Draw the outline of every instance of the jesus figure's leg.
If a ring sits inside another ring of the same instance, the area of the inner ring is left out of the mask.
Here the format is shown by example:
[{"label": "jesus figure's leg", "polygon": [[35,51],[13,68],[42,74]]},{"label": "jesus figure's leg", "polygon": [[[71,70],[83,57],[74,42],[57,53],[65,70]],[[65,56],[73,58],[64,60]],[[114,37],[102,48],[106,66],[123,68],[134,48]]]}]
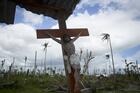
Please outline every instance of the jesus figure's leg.
[{"label": "jesus figure's leg", "polygon": [[78,65],[75,65],[74,67],[75,73],[74,71],[75,84],[75,90],[74,88],[75,93],[80,93],[76,91],[80,91],[80,70]]}]

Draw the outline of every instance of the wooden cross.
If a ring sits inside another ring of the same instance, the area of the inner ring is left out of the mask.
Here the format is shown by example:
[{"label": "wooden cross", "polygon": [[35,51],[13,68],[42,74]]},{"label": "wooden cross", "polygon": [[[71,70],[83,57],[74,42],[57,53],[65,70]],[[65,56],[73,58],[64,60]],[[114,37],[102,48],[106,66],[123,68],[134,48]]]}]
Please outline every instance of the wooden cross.
[{"label": "wooden cross", "polygon": [[[80,36],[88,36],[89,34],[87,29],[86,28],[72,29],[66,29],[66,26],[65,19],[61,18],[57,21],[59,22],[59,29],[38,29],[37,32],[37,38],[39,39],[48,38],[50,37],[46,34],[48,33],[57,38],[61,38],[62,40],[61,36],[62,38],[62,35],[67,33],[70,37],[72,37],[76,36],[81,32]],[[74,92],[74,77],[73,79],[74,73],[69,74],[66,67],[67,67],[67,60],[63,58],[64,60],[64,64],[66,75],[68,79],[68,85],[69,89],[68,93],[81,93],[80,90],[76,92]],[[62,46],[63,56],[66,55],[63,48],[63,44]]]}]

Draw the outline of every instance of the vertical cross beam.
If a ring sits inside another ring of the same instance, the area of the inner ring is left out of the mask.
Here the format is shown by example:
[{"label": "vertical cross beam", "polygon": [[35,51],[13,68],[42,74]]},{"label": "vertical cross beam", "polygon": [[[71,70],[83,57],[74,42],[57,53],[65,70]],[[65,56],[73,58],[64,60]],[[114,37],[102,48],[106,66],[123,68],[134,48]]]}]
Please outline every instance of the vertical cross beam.
[{"label": "vertical cross beam", "polygon": [[[64,63],[65,71],[68,82],[68,89],[69,87],[68,93],[76,93],[74,91],[74,87],[75,81],[73,75],[74,77],[74,72],[72,71],[69,75],[67,68],[67,61],[69,61],[63,58],[64,61]],[[60,31],[65,31],[66,27],[67,29],[65,19],[62,17],[61,16],[58,20],[59,26]],[[65,56],[63,55],[66,55],[63,48],[65,46],[62,45],[63,57]],[[77,91],[77,93],[82,93],[79,91],[81,90]],[[61,39],[62,39],[62,38],[61,37]]]}]

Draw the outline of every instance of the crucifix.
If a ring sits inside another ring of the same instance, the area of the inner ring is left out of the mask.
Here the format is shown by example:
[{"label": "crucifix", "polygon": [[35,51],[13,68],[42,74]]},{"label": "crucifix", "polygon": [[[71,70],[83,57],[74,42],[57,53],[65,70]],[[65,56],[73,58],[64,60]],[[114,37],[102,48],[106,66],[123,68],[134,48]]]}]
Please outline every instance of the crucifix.
[{"label": "crucifix", "polygon": [[[57,37],[61,38],[61,41],[64,41],[64,38],[61,37],[65,34],[69,35],[69,37],[74,37],[78,35],[81,36],[87,36],[89,35],[87,29],[68,29],[66,28],[66,24],[65,22],[68,17],[73,13],[73,11],[78,3],[81,1],[79,0],[0,0],[0,7],[2,11],[1,10],[0,17],[0,22],[4,22],[9,24],[10,23],[14,23],[15,10],[16,5],[18,5],[23,8],[28,9],[26,10],[31,11],[34,13],[39,14],[43,14],[44,16],[48,16],[53,18],[54,19],[58,20],[59,25],[59,29],[42,30],[44,29],[37,30],[37,38],[48,38],[54,36],[52,37],[59,38]],[[70,69],[73,71],[69,71],[69,73],[68,74],[67,63],[74,60],[70,60],[72,55],[76,53],[74,52],[70,53],[70,55],[69,56],[69,52],[64,52],[69,49],[67,49],[66,43],[62,42],[64,43],[61,42],[63,54],[65,70],[68,81],[69,93],[80,93],[80,89],[74,87],[75,85],[76,79],[75,81],[73,69]],[[77,85],[78,87],[80,86],[78,85]],[[72,46],[74,46],[73,44]],[[76,88],[76,92],[75,90]]]},{"label": "crucifix", "polygon": [[[70,37],[76,37],[70,40],[76,39],[80,36],[88,36],[89,34],[87,29],[86,28],[72,29],[67,29],[66,26],[65,19],[61,18],[58,21],[59,25],[59,29],[38,29],[37,32],[37,38],[39,39],[46,38],[50,38],[54,39],[57,38],[61,38],[60,42],[63,41],[64,41],[65,38],[64,37],[63,39],[64,35],[68,35]],[[66,43],[59,43],[62,45],[63,56],[64,64],[66,75],[68,79],[68,81],[69,93],[81,93],[80,90],[80,83],[76,80],[79,78],[75,79],[77,78],[75,77],[79,77],[74,75],[79,75],[80,77],[80,71],[78,72],[73,72],[77,69],[73,68],[70,67],[70,71],[69,69],[68,62],[72,63],[70,62],[73,60],[70,60],[70,56],[73,59],[71,55],[72,55],[74,54],[74,55],[76,58],[75,53],[74,53],[72,54],[70,54],[71,50],[72,51],[74,50],[73,49],[68,51],[69,52],[68,54],[67,51],[67,50],[64,49],[70,49],[64,44]],[[54,40],[58,42],[60,41]],[[74,51],[75,52],[75,49]],[[78,74],[75,74],[76,73]]]}]

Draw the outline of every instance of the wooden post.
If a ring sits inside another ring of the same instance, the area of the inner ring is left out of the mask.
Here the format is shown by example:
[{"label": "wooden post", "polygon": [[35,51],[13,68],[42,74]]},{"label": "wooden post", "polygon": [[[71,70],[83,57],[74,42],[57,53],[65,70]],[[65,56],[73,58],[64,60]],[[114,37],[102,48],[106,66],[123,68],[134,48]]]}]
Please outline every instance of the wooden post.
[{"label": "wooden post", "polygon": [[0,17],[0,22],[9,24],[13,24],[14,22],[15,11],[16,7],[16,3],[12,2],[14,1],[8,0],[0,0],[0,10],[1,8]]},{"label": "wooden post", "polygon": [[[68,84],[68,89],[69,87],[68,93],[75,93],[74,90],[75,79],[74,78],[74,71],[70,71],[72,72],[69,74],[67,68],[67,62],[69,61],[63,58],[64,60],[64,64],[66,76],[67,76]],[[62,17],[58,19],[59,27],[60,31],[66,31],[65,29],[67,28],[66,25],[65,19]],[[63,56],[64,58],[64,55],[66,55],[63,48],[63,44],[62,46]],[[80,89],[79,91],[76,93],[80,93]],[[64,33],[65,33],[66,32],[64,32]],[[62,38],[61,37],[61,39],[62,39]]]}]

